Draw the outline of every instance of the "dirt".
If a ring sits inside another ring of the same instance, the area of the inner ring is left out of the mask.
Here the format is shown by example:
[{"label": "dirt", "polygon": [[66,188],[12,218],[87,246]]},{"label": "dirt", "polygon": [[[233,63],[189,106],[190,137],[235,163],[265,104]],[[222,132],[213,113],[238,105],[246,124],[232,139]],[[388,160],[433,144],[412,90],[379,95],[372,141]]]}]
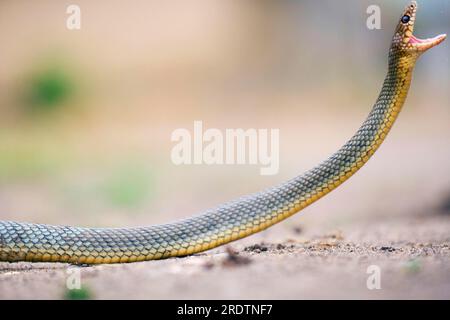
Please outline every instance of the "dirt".
[{"label": "dirt", "polygon": [[[446,215],[430,214],[410,217],[396,218],[386,222],[359,223],[346,230],[316,232],[311,230],[304,231],[300,235],[293,230],[287,235],[281,227],[273,232],[266,232],[208,252],[187,257],[120,265],[106,265],[82,267],[63,264],[29,263],[0,263],[0,299],[63,299],[71,296],[66,284],[75,269],[80,275],[83,298],[102,299],[122,298],[127,299],[287,299],[320,298],[357,299],[402,298],[406,299],[427,298],[450,299],[450,220]],[[372,273],[368,266],[376,266],[380,271],[380,289],[368,289],[367,282]]]},{"label": "dirt", "polygon": [[[207,252],[187,257],[120,265],[105,265],[82,267],[64,264],[26,263],[0,263],[0,299],[62,299],[66,298],[117,299],[345,299],[353,298],[360,299],[450,299],[450,246],[449,165],[448,132],[433,134],[433,138],[419,139],[414,130],[408,132],[394,131],[389,143],[383,145],[382,152],[346,184],[298,214],[258,234]],[[234,184],[219,166],[215,175],[199,178],[198,171],[188,168],[186,175],[172,180],[164,174],[164,180],[174,184],[164,185],[164,196],[155,197],[156,203],[137,211],[109,210],[87,207],[67,206],[67,202],[39,193],[43,189],[38,182],[31,187],[10,190],[9,185],[0,195],[2,206],[0,219],[84,226],[133,226],[167,222],[186,217],[239,196],[282,181],[282,176],[271,181],[256,179],[252,173],[242,174],[241,180],[247,183]],[[307,156],[294,146],[289,150],[295,153],[287,161],[286,176],[309,167],[325,156],[311,146]],[[81,290],[68,290],[75,287],[71,281],[79,274]],[[416,127],[424,124],[406,119],[403,123]],[[28,194],[38,194],[40,201],[29,200]],[[379,272],[379,286],[371,280]],[[447,122],[440,130],[448,130]],[[425,129],[431,135],[433,127]],[[214,185],[225,186],[215,190]]]}]

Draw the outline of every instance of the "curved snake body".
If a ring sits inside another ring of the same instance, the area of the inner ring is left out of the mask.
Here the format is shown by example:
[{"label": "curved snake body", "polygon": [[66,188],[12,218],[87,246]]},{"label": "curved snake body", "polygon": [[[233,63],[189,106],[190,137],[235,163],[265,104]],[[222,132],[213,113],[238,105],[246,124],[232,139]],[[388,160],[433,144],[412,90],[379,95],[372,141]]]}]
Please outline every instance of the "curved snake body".
[{"label": "curved snake body", "polygon": [[122,263],[189,255],[216,247],[261,231],[285,219],[316,201],[337,187],[351,176],[368,161],[383,141],[394,123],[404,103],[410,84],[414,65],[421,53],[443,41],[446,35],[424,40],[417,39],[412,34],[417,6],[414,2],[406,8],[398,25],[390,47],[388,71],[378,98],[368,117],[353,137],[328,159],[305,173],[275,187],[247,196],[207,211],[200,215],[172,223],[145,227],[127,228],[85,228],[0,221],[0,261],[26,261],[67,262],[77,264]]}]

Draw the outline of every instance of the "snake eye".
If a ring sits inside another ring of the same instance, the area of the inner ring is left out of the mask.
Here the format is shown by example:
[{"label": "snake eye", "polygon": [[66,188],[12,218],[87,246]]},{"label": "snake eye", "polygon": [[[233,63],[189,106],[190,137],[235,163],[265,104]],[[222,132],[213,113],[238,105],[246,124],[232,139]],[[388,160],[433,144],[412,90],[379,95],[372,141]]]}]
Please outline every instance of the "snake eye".
[{"label": "snake eye", "polygon": [[401,19],[402,23],[406,24],[407,23],[410,21],[410,16],[408,15],[404,15]]}]

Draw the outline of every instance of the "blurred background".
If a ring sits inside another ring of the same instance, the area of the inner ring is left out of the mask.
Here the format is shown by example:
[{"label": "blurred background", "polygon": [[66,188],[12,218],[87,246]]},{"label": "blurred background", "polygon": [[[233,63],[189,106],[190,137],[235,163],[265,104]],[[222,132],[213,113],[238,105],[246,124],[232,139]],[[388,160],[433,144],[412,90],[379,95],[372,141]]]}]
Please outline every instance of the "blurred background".
[{"label": "blurred background", "polygon": [[[241,195],[257,191],[299,174],[324,159],[349,139],[365,118],[377,97],[386,72],[387,54],[394,28],[406,2],[385,0],[315,1],[311,0],[255,1],[155,1],[82,0],[72,1],[50,1],[0,0],[0,219],[86,226],[130,226],[165,222],[188,216]],[[450,125],[450,49],[448,40],[420,58],[406,105],[386,142],[366,167],[346,184],[306,211],[303,217],[295,217],[264,233],[281,238],[298,223],[308,231],[317,227],[351,230],[353,223],[425,214],[444,203],[450,189]],[[194,120],[202,120],[205,128],[280,128],[280,170],[277,176],[259,176],[259,166],[244,165],[226,166],[176,166],[170,161],[171,132],[178,128],[192,129]],[[450,2],[437,0],[420,1],[415,35],[424,38],[450,32]],[[373,4],[381,7],[381,31],[366,28],[367,7]],[[81,9],[81,30],[68,30],[66,7],[76,3]]]}]

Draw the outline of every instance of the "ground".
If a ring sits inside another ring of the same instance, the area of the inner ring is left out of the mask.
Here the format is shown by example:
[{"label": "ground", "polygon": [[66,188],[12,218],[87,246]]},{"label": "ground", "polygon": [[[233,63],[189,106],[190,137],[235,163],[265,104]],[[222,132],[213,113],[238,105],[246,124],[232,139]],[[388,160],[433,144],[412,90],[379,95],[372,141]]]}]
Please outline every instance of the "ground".
[{"label": "ground", "polygon": [[[120,265],[107,265],[80,267],[63,264],[0,263],[0,299],[91,298],[95,299],[132,298],[149,299],[301,299],[305,298],[410,299],[427,298],[450,299],[450,203],[448,177],[450,173],[448,139],[448,116],[433,117],[433,121],[422,121],[424,110],[417,110],[414,114],[407,112],[377,153],[354,177],[324,198],[290,218],[260,233],[204,253],[188,257]],[[234,198],[283,181],[315,165],[341,144],[345,136],[352,134],[352,127],[342,133],[345,121],[337,121],[331,115],[326,122],[323,115],[310,121],[327,129],[319,144],[314,138],[307,143],[302,138],[299,149],[295,136],[308,137],[317,129],[306,125],[285,129],[286,151],[282,153],[280,175],[268,177],[258,176],[256,168],[175,166],[159,167],[155,195],[142,207],[105,206],[93,200],[102,199],[103,193],[96,193],[97,187],[88,188],[94,173],[103,174],[100,167],[87,174],[82,171],[61,182],[55,178],[31,183],[21,182],[5,185],[0,191],[1,219],[82,226],[133,226],[167,222],[187,217]],[[68,291],[66,282],[80,271],[82,290]],[[367,289],[377,284],[374,278],[378,269],[380,276],[380,289]],[[131,177],[136,170],[126,170],[118,176]],[[361,119],[353,119],[352,123],[357,128]],[[80,193],[74,193],[80,184]]]},{"label": "ground", "polygon": [[[81,275],[82,297],[104,299],[122,298],[127,299],[212,299],[253,299],[354,298],[358,299],[399,298],[427,298],[450,299],[450,217],[444,214],[433,215],[398,218],[387,223],[366,223],[358,225],[352,224],[352,229],[359,231],[344,230],[327,233],[312,233],[297,226],[286,236],[272,233],[253,236],[225,247],[188,257],[119,265],[107,265],[78,267],[65,264],[25,263],[0,263],[0,298],[40,299],[78,297],[67,290],[66,283],[72,272],[66,270],[79,270]],[[368,278],[374,274],[372,264],[380,268],[380,289],[367,289]]]}]

